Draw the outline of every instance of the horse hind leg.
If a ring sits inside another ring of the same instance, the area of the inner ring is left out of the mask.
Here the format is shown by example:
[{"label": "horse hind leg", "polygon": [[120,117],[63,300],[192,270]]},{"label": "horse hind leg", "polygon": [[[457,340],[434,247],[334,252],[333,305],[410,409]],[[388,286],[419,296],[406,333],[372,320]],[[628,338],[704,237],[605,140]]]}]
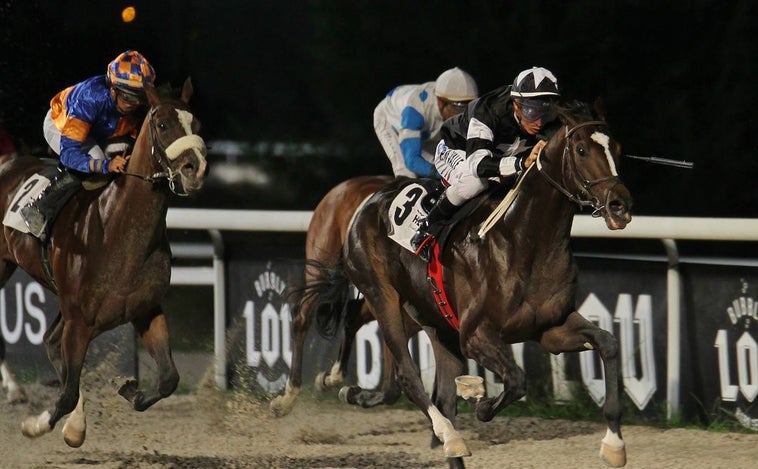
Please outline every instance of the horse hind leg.
[{"label": "horse hind leg", "polygon": [[140,336],[145,347],[158,366],[158,380],[157,389],[147,392],[140,390],[138,386],[138,380],[135,378],[117,377],[114,382],[119,394],[132,404],[134,409],[138,411],[144,411],[161,399],[169,396],[176,390],[179,380],[179,375],[172,356],[169,341],[168,329],[165,316],[159,308],[154,315],[133,320],[132,323]]},{"label": "horse hind leg", "polygon": [[83,364],[92,335],[92,331],[87,326],[73,322],[65,322],[61,320],[53,325],[45,334],[46,345],[49,350],[59,344],[61,349],[60,354],[63,358],[59,371],[61,379],[61,390],[57,401],[53,410],[46,410],[37,416],[29,417],[21,423],[21,433],[30,438],[35,438],[51,431],[59,420],[64,416],[76,410],[68,427],[64,429],[64,439],[69,446],[78,447],[83,443],[86,432],[86,422],[83,415],[83,402],[80,391],[80,380]]},{"label": "horse hind leg", "polygon": [[293,335],[291,365],[289,375],[285,386],[285,390],[284,394],[277,396],[270,402],[269,407],[270,413],[275,417],[281,417],[290,413],[294,406],[297,398],[302,390],[302,377],[303,355],[306,337],[311,323],[311,308],[315,305],[312,297],[307,296],[299,300],[296,312],[292,319],[292,329]]},{"label": "horse hind leg", "polygon": [[503,390],[498,396],[478,399],[475,405],[477,419],[484,422],[489,421],[506,406],[526,395],[526,376],[524,371],[515,361],[511,346],[506,344],[502,345],[500,339],[494,336],[494,332],[484,331],[480,329],[465,344],[467,351],[466,355],[472,358],[478,363],[501,377],[503,384]]},{"label": "horse hind leg", "polygon": [[24,390],[16,380],[13,374],[7,364],[4,358],[5,353],[4,350],[5,346],[4,341],[0,336],[0,375],[2,388],[6,390],[8,403],[12,404],[16,404],[28,402],[27,396]]},{"label": "horse hind leg", "polygon": [[341,384],[344,380],[347,373],[347,368],[356,333],[368,320],[372,318],[370,312],[366,315],[367,307],[365,301],[361,300],[351,299],[345,305],[346,311],[344,317],[344,334],[342,342],[339,349],[338,358],[332,366],[329,372],[321,372],[317,374],[314,385],[317,391],[322,392],[329,390]]},{"label": "horse hind leg", "polygon": [[[7,391],[7,401],[12,404],[20,403],[24,403],[28,401],[26,394],[21,386],[19,385],[5,360],[6,353],[5,342],[1,334],[0,337],[0,386]],[[17,267],[16,265],[8,262],[0,262],[0,288],[2,288],[10,277]]]},{"label": "horse hind leg", "polygon": [[601,443],[600,457],[609,467],[623,467],[626,463],[626,453],[625,444],[622,437],[620,424],[621,414],[619,390],[618,342],[614,336],[586,319],[580,313],[573,311],[563,325],[553,328],[544,333],[540,340],[540,344],[551,353],[574,352],[588,350],[597,350],[603,362],[605,379],[605,401],[603,407],[603,413],[608,425],[607,432]]}]

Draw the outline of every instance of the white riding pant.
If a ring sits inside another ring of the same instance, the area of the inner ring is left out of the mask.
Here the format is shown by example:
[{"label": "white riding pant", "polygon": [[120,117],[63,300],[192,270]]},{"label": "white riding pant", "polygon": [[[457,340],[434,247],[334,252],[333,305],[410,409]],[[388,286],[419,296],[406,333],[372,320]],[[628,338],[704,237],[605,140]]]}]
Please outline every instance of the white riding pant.
[{"label": "white riding pant", "polygon": [[473,198],[488,187],[487,179],[478,177],[475,172],[479,162],[487,155],[481,154],[475,154],[467,159],[465,150],[448,149],[442,139],[437,146],[434,163],[437,170],[449,186],[446,190],[447,199],[455,206],[461,206],[467,201]]}]

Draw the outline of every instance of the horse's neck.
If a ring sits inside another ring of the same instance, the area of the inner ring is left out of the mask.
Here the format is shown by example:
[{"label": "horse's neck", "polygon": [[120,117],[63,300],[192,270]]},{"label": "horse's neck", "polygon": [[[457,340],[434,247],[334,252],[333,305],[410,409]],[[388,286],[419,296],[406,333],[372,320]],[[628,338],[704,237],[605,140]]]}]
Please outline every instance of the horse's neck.
[{"label": "horse's neck", "polygon": [[109,223],[105,223],[108,229],[114,230],[122,238],[130,233],[139,233],[134,238],[142,242],[149,238],[144,234],[157,230],[163,230],[168,203],[165,191],[155,187],[153,182],[148,182],[142,178],[152,176],[156,171],[154,166],[149,134],[148,118],[146,118],[135,143],[127,168],[127,174],[119,176],[112,188],[107,202],[109,206],[106,210]]},{"label": "horse's neck", "polygon": [[[534,245],[537,250],[541,248],[547,249],[558,248],[564,249],[568,244],[575,208],[568,198],[553,187],[539,172],[536,167],[526,174],[512,205],[507,211],[497,230],[498,234],[516,244],[526,241]],[[493,209],[495,202],[490,204]]]}]

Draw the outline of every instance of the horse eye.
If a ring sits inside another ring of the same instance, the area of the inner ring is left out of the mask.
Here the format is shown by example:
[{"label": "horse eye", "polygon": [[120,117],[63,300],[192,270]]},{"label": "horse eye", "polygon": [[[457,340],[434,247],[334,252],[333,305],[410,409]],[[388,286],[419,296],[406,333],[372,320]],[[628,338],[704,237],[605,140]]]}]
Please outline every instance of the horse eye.
[{"label": "horse eye", "polygon": [[578,146],[576,150],[579,155],[582,156],[586,156],[586,151],[584,147],[580,145],[581,146]]},{"label": "horse eye", "polygon": [[158,128],[163,131],[165,131],[167,129],[167,125],[165,123],[161,122],[158,124]]}]

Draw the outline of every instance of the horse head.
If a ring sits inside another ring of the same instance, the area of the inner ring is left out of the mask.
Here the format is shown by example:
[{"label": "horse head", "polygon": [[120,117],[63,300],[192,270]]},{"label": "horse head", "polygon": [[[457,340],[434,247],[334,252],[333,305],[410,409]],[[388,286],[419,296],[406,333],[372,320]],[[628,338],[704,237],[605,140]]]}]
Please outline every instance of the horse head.
[{"label": "horse head", "polygon": [[160,172],[152,177],[165,177],[169,182],[169,188],[178,195],[189,195],[202,189],[207,166],[206,158],[207,149],[203,140],[197,133],[200,128],[200,123],[189,110],[188,103],[193,91],[191,80],[188,77],[183,86],[180,99],[172,99],[161,96],[154,87],[147,85],[145,89],[150,107],[145,126],[147,126],[150,151],[153,157],[153,165],[158,167]]},{"label": "horse head", "polygon": [[573,103],[558,109],[558,119],[564,125],[551,138],[542,153],[553,154],[556,158],[549,157],[546,166],[555,161],[560,161],[560,176],[552,179],[549,172],[543,169],[542,162],[537,159],[537,167],[550,183],[574,202],[581,206],[590,206],[593,210],[593,216],[602,216],[610,230],[624,229],[631,219],[632,198],[629,191],[620,178],[618,170],[622,146],[608,133],[608,126],[603,116],[590,112],[589,107],[582,103]]}]

